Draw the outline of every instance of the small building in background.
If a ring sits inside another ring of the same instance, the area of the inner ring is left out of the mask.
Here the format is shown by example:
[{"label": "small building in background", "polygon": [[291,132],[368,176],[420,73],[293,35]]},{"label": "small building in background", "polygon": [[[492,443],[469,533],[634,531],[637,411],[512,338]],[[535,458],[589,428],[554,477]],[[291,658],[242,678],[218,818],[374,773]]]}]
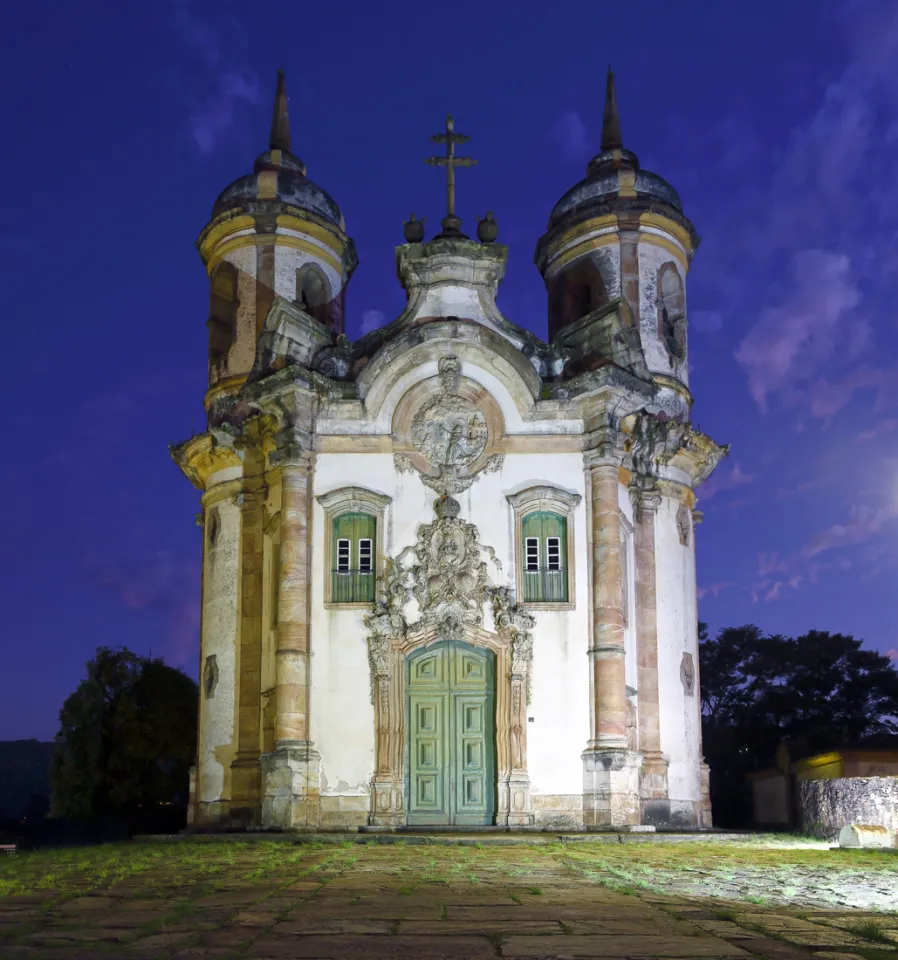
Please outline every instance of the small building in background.
[{"label": "small building in background", "polygon": [[[812,811],[811,806],[817,807],[821,801],[816,798],[822,788],[801,788],[800,783],[812,781],[843,781],[870,780],[868,784],[856,783],[849,791],[857,803],[862,794],[866,795],[883,787],[898,789],[898,735],[881,735],[839,746],[827,751],[813,750],[798,743],[782,742],[776,752],[775,766],[749,774],[753,790],[754,821],[757,827],[788,829],[809,829],[830,819]],[[856,820],[871,815],[855,808]],[[895,780],[884,785],[876,782],[884,778]],[[822,790],[832,794],[835,786]],[[838,792],[845,793],[844,786]]]}]

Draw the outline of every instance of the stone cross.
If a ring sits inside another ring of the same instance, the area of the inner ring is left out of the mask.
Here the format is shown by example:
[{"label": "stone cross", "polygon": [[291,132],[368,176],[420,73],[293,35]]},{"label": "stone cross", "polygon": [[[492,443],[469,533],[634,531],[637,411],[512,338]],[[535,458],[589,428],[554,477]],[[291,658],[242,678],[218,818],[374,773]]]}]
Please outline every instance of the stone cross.
[{"label": "stone cross", "polygon": [[447,170],[447,187],[448,217],[455,217],[455,166],[473,166],[478,162],[473,159],[455,156],[455,145],[469,141],[471,137],[455,133],[453,116],[449,115],[446,119],[446,132],[434,135],[429,138],[432,142],[446,143],[447,147],[446,157],[433,156],[426,158],[424,162],[432,166],[445,166]]}]

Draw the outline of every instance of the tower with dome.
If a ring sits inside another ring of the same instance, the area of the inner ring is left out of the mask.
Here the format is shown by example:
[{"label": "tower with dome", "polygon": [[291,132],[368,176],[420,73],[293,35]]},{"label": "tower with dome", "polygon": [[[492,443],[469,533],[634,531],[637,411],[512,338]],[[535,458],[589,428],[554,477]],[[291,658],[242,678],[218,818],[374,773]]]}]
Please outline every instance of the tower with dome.
[{"label": "tower with dome", "polygon": [[173,459],[201,493],[203,545],[199,741],[191,783],[190,820],[195,827],[290,830],[517,829],[580,830],[711,826],[707,771],[701,752],[695,565],[696,491],[727,451],[691,426],[685,282],[698,239],[675,190],[623,146],[612,75],[609,70],[600,149],[585,174],[554,206],[534,259],[547,287],[547,335],[544,340],[500,314],[495,300],[508,253],[489,214],[469,237],[454,209],[455,168],[473,163],[454,151],[467,140],[450,119],[434,139],[445,151],[427,161],[447,171],[447,213],[432,239],[413,216],[396,251],[397,274],[408,300],[400,316],[353,342],[345,336],[346,288],[359,261],[341,212],[292,149],[284,75],[278,77],[269,149],[218,197],[197,244],[210,282],[207,430],[171,448]]}]

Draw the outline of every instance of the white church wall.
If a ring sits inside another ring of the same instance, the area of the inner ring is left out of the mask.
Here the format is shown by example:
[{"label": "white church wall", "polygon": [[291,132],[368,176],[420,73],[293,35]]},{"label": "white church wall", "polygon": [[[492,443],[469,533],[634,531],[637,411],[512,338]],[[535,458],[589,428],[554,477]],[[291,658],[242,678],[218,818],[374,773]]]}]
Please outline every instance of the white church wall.
[{"label": "white church wall", "polygon": [[680,542],[676,519],[679,503],[674,499],[664,496],[656,517],[655,531],[660,729],[662,750],[669,760],[668,782],[673,822],[694,823],[696,807],[700,799],[699,766],[695,720],[695,692],[688,698],[685,693],[681,670],[684,652],[690,652],[695,660],[695,602],[688,597],[694,588],[693,550]]},{"label": "white church wall", "polygon": [[[231,500],[225,500],[208,509],[204,535],[207,540],[203,589],[200,733],[196,785],[196,800],[200,805],[213,804],[228,797],[228,765],[234,754],[238,633],[238,612],[241,516],[240,507]],[[215,681],[211,696],[206,694],[204,681],[208,657],[215,657]],[[209,517],[212,511],[217,511],[218,527],[214,545],[208,543],[211,524]]]},{"label": "white church wall", "polygon": [[[586,511],[582,455],[575,453],[554,455],[514,454],[506,456],[501,472],[482,475],[472,487],[458,495],[462,517],[478,526],[482,543],[493,548],[503,567],[500,572],[488,561],[491,579],[498,584],[515,586],[513,511],[505,495],[532,485],[550,484],[582,496],[574,513],[572,530],[575,554],[574,610],[535,612],[532,702],[528,711],[528,763],[534,794],[576,796],[582,794],[582,752],[589,734],[588,620],[589,580],[587,575]],[[374,720],[370,697],[364,609],[325,608],[325,510],[315,501],[313,517],[312,659],[311,732],[322,762],[322,796],[367,793],[374,763]],[[314,475],[314,496],[349,485],[359,485],[393,498],[385,519],[385,551],[393,556],[416,541],[419,524],[432,522],[434,494],[414,475],[397,473],[390,454],[318,454]]]}]

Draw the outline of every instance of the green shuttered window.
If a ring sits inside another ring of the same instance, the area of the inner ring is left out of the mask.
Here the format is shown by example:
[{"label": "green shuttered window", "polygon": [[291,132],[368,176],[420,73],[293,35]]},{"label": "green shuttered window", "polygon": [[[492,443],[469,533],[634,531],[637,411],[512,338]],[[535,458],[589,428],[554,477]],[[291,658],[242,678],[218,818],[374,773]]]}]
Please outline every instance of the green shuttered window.
[{"label": "green shuttered window", "polygon": [[374,550],[376,526],[376,517],[366,513],[357,512],[341,514],[333,519],[333,543],[332,554],[333,562],[331,603],[355,603],[372,602],[375,594],[375,563]]},{"label": "green shuttered window", "polygon": [[523,600],[531,602],[568,602],[567,539],[567,526],[565,517],[553,512],[541,511],[528,514],[522,518],[522,541],[524,546],[523,569]]}]

